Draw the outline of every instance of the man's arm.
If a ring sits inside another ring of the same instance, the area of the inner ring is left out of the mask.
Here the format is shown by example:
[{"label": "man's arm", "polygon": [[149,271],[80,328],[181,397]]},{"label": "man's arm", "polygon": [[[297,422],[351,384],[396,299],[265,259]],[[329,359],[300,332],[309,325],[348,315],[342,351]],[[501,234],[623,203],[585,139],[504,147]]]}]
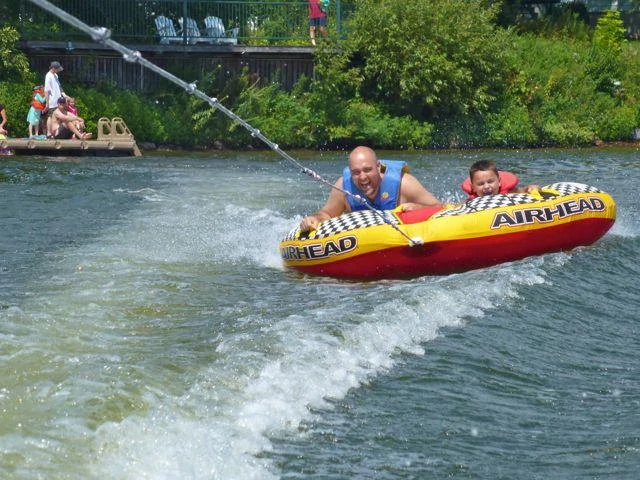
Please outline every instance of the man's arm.
[{"label": "man's arm", "polygon": [[532,184],[521,187],[518,187],[510,192],[511,193],[531,193],[532,191],[536,191],[540,190],[540,186],[536,184]]},{"label": "man's arm", "polygon": [[68,113],[63,113],[58,109],[56,109],[53,114],[57,120],[61,123],[68,123],[68,122],[77,120],[79,121],[83,121],[83,119],[71,113],[67,112]]},{"label": "man's arm", "polygon": [[[300,231],[305,232],[316,229],[319,223],[334,217],[338,216],[347,210],[347,205],[344,193],[336,189],[332,189],[328,199],[324,206],[319,210],[313,214],[303,218],[300,224]],[[334,185],[341,189],[342,187],[342,178],[339,178]]]},{"label": "man's arm", "polygon": [[439,205],[442,203],[432,194],[412,175],[407,173],[403,175],[400,190],[400,201],[403,211],[410,211],[429,206],[434,206]]},{"label": "man's arm", "polygon": [[56,108],[53,113],[53,117],[60,123],[65,123],[68,119],[67,115],[66,114],[61,112],[58,108]]},{"label": "man's arm", "polygon": [[58,99],[52,99],[52,92],[51,79],[49,74],[48,73],[45,77],[44,91],[45,95],[45,104],[46,102],[45,108],[50,109],[56,108],[54,107],[56,106],[52,103]]}]

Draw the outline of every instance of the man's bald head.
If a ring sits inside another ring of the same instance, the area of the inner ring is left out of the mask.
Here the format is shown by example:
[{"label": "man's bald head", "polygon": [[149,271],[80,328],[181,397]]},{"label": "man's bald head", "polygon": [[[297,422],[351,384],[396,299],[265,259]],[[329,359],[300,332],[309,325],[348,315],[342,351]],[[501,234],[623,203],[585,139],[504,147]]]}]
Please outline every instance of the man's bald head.
[{"label": "man's bald head", "polygon": [[349,158],[349,166],[351,167],[353,163],[360,163],[377,164],[378,161],[377,156],[373,149],[365,146],[358,146],[350,153]]}]

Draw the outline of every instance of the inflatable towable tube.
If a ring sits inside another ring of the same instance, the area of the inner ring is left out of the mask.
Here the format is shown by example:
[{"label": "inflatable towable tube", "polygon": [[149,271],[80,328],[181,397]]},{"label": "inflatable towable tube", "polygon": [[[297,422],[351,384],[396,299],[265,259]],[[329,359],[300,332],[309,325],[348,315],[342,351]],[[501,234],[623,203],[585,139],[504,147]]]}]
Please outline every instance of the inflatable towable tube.
[{"label": "inflatable towable tube", "polygon": [[372,211],[349,212],[321,223],[316,230],[301,236],[299,228],[294,228],[280,243],[280,252],[285,266],[304,273],[350,279],[408,278],[429,275],[442,275],[486,267],[534,255],[567,250],[594,243],[610,229],[616,219],[616,204],[610,195],[594,187],[578,183],[553,183],[541,188],[540,192],[490,195],[469,200],[461,205],[426,208],[409,212],[392,210],[381,212],[410,238],[421,238],[424,244],[410,247],[407,239]]}]

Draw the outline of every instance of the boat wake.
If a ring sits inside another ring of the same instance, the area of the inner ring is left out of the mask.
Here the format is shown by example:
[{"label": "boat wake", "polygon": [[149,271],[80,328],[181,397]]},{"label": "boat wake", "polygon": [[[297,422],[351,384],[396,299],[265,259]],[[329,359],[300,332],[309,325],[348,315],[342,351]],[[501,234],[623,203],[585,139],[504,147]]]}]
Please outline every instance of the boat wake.
[{"label": "boat wake", "polygon": [[[520,300],[520,289],[546,282],[546,268],[560,268],[569,256],[557,254],[495,268],[446,277],[417,279],[410,282],[380,282],[376,284],[357,284],[323,280],[314,282],[306,280],[265,287],[260,297],[270,291],[274,298],[267,310],[237,311],[225,328],[212,330],[215,358],[196,373],[184,393],[174,396],[161,392],[148,392],[144,399],[151,406],[145,416],[133,415],[119,423],[103,424],[96,433],[95,448],[101,452],[99,464],[95,466],[97,474],[112,474],[115,464],[122,478],[239,478],[254,479],[279,478],[277,468],[265,454],[273,449],[272,438],[282,435],[305,435],[313,428],[314,420],[357,389],[380,375],[389,375],[411,355],[423,355],[429,344],[449,329],[458,328],[499,308],[509,308]],[[528,275],[521,274],[524,265]]]}]

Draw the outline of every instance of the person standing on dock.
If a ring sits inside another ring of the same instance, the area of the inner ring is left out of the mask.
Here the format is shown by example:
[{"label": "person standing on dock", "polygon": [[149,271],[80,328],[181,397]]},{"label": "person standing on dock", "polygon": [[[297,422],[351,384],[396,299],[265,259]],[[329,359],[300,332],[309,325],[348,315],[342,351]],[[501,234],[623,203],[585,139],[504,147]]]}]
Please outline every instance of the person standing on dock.
[{"label": "person standing on dock", "polygon": [[46,100],[42,84],[33,88],[33,95],[30,108],[29,109],[27,117],[29,138],[33,138],[40,135],[40,125],[42,118],[42,112],[46,106]]},{"label": "person standing on dock", "polygon": [[55,135],[55,132],[52,126],[52,118],[53,112],[57,109],[59,97],[65,98],[67,97],[62,88],[58,75],[63,69],[62,65],[57,61],[52,61],[45,77],[45,82],[44,86],[46,101],[45,111],[47,112],[47,136],[51,137]]},{"label": "person standing on dock", "polygon": [[308,0],[310,35],[312,45],[316,47],[316,30],[319,30],[323,37],[327,38],[327,31],[326,27],[327,21],[327,12],[321,7],[329,3],[322,0]]}]

